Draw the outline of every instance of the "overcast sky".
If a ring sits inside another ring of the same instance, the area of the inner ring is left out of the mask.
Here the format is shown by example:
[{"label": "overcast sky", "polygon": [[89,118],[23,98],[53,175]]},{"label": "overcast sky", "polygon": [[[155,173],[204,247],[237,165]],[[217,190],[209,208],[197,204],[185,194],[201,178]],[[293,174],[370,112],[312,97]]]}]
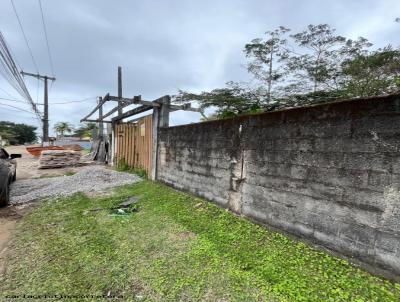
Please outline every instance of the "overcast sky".
[{"label": "overcast sky", "polygon": [[[280,25],[286,26],[297,32],[309,24],[328,23],[337,29],[337,33],[350,38],[365,36],[378,47],[390,43],[396,46],[400,45],[400,25],[393,20],[400,15],[400,0],[337,0],[333,1],[303,0],[260,1],[256,0],[192,0],[125,1],[87,0],[42,0],[56,80],[50,92],[50,104],[92,98],[85,101],[66,104],[55,104],[50,106],[50,127],[60,121],[67,121],[75,125],[95,104],[95,97],[109,92],[117,95],[117,66],[123,66],[123,93],[126,98],[141,94],[143,99],[149,100],[168,94],[175,94],[178,89],[198,91],[207,90],[223,86],[228,81],[247,81],[248,76],[244,66],[246,61],[242,50],[245,43]],[[41,19],[38,0],[14,0],[40,73],[51,75]],[[0,28],[21,68],[29,72],[36,72],[9,0],[0,0]],[[0,120],[37,124],[32,114],[0,106]],[[178,124],[199,121],[199,113],[177,112],[172,114],[171,124]],[[0,97],[20,99],[17,93],[0,77]],[[26,82],[34,100],[38,99],[42,103],[42,83],[37,95],[37,80],[26,78]],[[0,100],[0,104],[9,104],[29,109],[27,105]]]}]

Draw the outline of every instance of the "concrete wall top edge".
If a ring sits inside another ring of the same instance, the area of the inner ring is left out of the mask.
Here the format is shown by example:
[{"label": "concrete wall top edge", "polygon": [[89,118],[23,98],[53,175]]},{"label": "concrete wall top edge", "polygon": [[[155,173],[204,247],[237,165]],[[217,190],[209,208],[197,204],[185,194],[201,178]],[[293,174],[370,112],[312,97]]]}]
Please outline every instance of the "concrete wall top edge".
[{"label": "concrete wall top edge", "polygon": [[275,119],[285,114],[291,116],[304,113],[304,111],[313,112],[319,110],[344,110],[349,111],[349,109],[353,111],[362,110],[366,106],[381,102],[390,101],[398,99],[400,103],[400,93],[395,94],[358,98],[348,99],[310,105],[306,106],[286,108],[280,110],[264,112],[256,114],[245,115],[236,117],[217,120],[208,121],[174,126],[165,128],[161,128],[161,130],[181,128],[184,127],[194,127],[210,125],[211,126],[219,126],[236,124],[245,122],[252,119],[264,119],[268,117]]}]

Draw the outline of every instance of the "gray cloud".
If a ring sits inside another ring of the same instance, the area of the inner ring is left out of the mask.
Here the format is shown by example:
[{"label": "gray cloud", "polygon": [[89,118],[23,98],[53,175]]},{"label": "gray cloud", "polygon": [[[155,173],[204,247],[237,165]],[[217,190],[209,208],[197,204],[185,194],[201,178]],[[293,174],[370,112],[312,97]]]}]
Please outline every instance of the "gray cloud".
[{"label": "gray cloud", "polygon": [[[59,1],[42,0],[54,62],[55,75],[57,79],[52,88],[50,102],[59,102],[65,100],[77,100],[103,95],[107,92],[116,93],[116,73],[118,64],[123,67],[124,95],[129,96],[140,94],[146,99],[151,99],[167,94],[174,94],[179,88],[200,91],[219,87],[229,80],[241,81],[249,79],[244,67],[245,59],[242,50],[245,43],[280,25],[286,25],[296,32],[311,23],[328,23],[337,28],[338,33],[350,37],[365,36],[379,47],[389,43],[400,45],[399,25],[392,21],[400,15],[400,2],[396,0],[334,1],[329,3],[315,0],[301,1],[222,0],[206,1],[131,1],[79,0]],[[49,65],[42,28],[38,3],[31,0],[14,0],[41,72],[50,73]],[[7,39],[15,57],[23,69],[35,72],[10,3],[2,0],[0,15],[0,27]],[[66,120],[77,125],[80,118],[94,106],[95,99],[83,102],[52,106],[50,110],[51,124]],[[34,123],[33,116],[0,106],[0,118],[21,122]],[[195,113],[177,112],[172,114],[172,125],[200,120],[200,115]],[[26,79],[32,95],[36,99],[37,82],[32,79]],[[15,92],[0,78],[0,87],[16,97]],[[0,90],[0,97],[10,97],[4,91]],[[40,89],[39,98],[41,103],[42,93]],[[25,108],[23,104],[13,104]]]}]

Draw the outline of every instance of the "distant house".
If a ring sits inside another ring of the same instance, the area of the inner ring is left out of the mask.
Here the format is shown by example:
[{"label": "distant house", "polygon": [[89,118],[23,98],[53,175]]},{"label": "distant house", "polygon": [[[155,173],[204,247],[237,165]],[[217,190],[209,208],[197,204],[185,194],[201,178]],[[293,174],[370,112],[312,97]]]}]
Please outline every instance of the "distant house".
[{"label": "distant house", "polygon": [[8,145],[9,141],[8,143],[8,140],[2,138],[1,134],[0,136],[0,147],[4,147],[4,146]]}]

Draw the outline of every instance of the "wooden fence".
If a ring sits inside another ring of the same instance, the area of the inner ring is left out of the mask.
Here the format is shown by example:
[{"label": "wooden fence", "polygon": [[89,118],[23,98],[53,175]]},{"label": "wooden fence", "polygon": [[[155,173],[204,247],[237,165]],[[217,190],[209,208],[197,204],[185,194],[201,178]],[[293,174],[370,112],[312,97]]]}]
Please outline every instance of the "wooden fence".
[{"label": "wooden fence", "polygon": [[150,115],[140,119],[135,123],[121,123],[116,125],[115,132],[115,155],[114,159],[116,164],[125,164],[132,168],[143,169],[147,172],[147,175],[151,175],[152,161],[152,116]]}]

